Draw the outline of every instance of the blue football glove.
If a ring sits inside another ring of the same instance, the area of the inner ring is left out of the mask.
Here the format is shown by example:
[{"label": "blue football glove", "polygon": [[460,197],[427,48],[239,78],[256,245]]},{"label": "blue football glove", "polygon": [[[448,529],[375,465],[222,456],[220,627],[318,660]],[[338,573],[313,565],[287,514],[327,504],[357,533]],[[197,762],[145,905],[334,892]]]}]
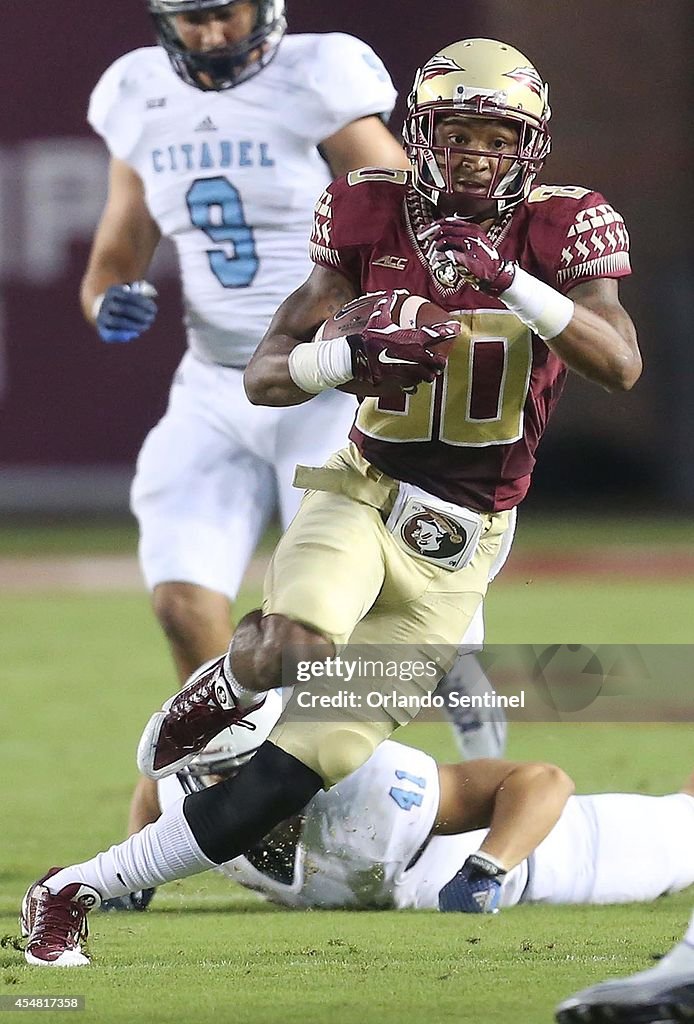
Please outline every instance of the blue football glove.
[{"label": "blue football glove", "polygon": [[131,284],[113,285],[95,302],[96,314],[96,329],[104,342],[126,342],[137,338],[152,325],[157,313],[157,305],[153,300],[158,295],[153,286],[144,281],[138,281]]},{"label": "blue football glove", "polygon": [[133,911],[142,912],[146,910],[150,903],[156,891],[156,888],[146,888],[122,896],[114,897],[102,901],[100,909],[105,912],[114,911]]},{"label": "blue football glove", "polygon": [[503,879],[507,872],[495,860],[481,853],[469,855],[459,872],[439,892],[439,909],[443,912],[483,913],[497,913]]}]

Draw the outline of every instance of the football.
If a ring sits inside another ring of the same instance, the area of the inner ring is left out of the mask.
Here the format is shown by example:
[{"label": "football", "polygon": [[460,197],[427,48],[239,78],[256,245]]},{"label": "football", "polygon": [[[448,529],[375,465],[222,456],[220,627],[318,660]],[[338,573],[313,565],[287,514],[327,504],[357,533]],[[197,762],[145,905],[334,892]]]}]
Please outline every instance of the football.
[{"label": "football", "polygon": [[[315,341],[328,340],[360,332],[366,325],[378,300],[382,299],[386,292],[381,291],[363,295],[350,301],[320,326],[315,336]],[[414,295],[403,289],[393,292],[394,298],[391,313],[392,320],[402,328],[411,329],[440,324],[454,319],[450,313],[424,297]],[[449,351],[453,341],[447,340],[438,344],[436,350],[446,353],[445,345]]]},{"label": "football", "polygon": [[[365,294],[350,301],[319,327],[314,337],[315,341],[330,340],[352,334],[357,334],[364,329],[379,300],[389,293],[380,291]],[[411,329],[442,324],[454,319],[451,314],[435,303],[422,296],[415,295],[402,288],[392,293],[391,317],[393,322],[404,329]],[[349,382],[338,389],[360,396],[377,396],[399,390],[393,383],[374,386]],[[456,340],[456,336],[432,343],[432,350],[447,357]]]}]

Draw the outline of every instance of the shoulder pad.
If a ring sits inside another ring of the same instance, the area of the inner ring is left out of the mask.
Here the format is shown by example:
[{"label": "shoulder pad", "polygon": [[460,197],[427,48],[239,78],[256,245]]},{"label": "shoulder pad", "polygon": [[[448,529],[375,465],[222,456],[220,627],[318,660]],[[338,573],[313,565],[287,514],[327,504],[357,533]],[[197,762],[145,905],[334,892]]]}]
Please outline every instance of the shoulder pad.
[{"label": "shoulder pad", "polygon": [[113,155],[126,160],[140,137],[142,118],[135,106],[142,91],[142,87],[153,75],[157,75],[162,67],[168,67],[168,61],[161,47],[154,46],[140,48],[117,59],[103,74],[91,94],[87,117],[88,122],[105,141]]},{"label": "shoulder pad", "polygon": [[574,185],[542,185],[532,190],[525,203],[528,218],[528,231],[533,252],[544,279],[560,290],[565,291],[581,281],[604,277],[621,277],[630,273],[629,250],[629,238],[622,216],[611,206],[600,192]]},{"label": "shoulder pad", "polygon": [[311,128],[321,140],[329,137],[351,122],[370,115],[389,116],[395,104],[397,95],[390,77],[380,59],[368,45],[355,37],[342,33],[328,33],[303,37],[311,42],[303,62],[302,71],[306,93],[311,97]]}]

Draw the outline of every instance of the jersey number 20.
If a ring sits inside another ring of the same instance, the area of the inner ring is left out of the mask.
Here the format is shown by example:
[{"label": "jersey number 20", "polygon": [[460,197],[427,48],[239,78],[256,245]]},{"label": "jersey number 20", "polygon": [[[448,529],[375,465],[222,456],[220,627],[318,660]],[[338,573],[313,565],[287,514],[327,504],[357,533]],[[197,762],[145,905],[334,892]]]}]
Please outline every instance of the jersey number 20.
[{"label": "jersey number 20", "polygon": [[215,243],[225,243],[224,248],[210,249],[207,253],[210,268],[224,288],[247,287],[252,283],[259,265],[252,228],[245,222],[242,202],[238,191],[226,177],[219,177],[195,179],[186,196],[192,223],[203,231]]}]

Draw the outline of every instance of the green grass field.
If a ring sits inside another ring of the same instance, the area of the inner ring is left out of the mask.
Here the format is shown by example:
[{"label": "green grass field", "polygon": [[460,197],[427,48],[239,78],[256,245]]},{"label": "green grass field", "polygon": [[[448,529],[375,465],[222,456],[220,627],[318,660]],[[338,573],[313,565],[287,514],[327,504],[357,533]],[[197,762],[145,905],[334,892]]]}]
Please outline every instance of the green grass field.
[{"label": "green grass field", "polygon": [[[213,876],[199,876],[161,890],[147,915],[94,915],[90,945],[95,964],[85,971],[32,971],[11,946],[0,950],[0,995],[85,995],[87,1019],[100,1022],[217,1022],[229,1019],[256,1024],[345,1024],[454,1021],[465,1024],[549,1024],[557,999],[589,982],[643,966],[680,936],[691,910],[692,891],[649,906],[563,908],[521,907],[487,919],[429,913],[291,913],[273,908]],[[134,752],[142,721],[173,687],[167,652],[142,593],[8,592],[0,596],[3,699],[0,738],[3,771],[0,822],[0,934],[16,934],[16,910],[26,885],[51,865],[80,860],[121,838],[130,792],[135,779]],[[690,643],[693,603],[691,586],[685,579],[641,577],[635,578],[498,580],[487,602],[488,639],[492,642],[573,643]],[[575,777],[579,791],[636,790],[659,793],[675,790],[694,765],[689,725],[515,725],[510,732],[509,756],[557,761]],[[533,524],[516,542],[523,551],[612,544],[619,535],[637,550],[687,551],[692,536],[689,524],[601,524]],[[129,527],[0,531],[0,557],[133,551],[135,538]],[[455,749],[444,725],[416,723],[398,737],[450,759]],[[258,593],[246,590],[240,611],[255,605]]]}]

